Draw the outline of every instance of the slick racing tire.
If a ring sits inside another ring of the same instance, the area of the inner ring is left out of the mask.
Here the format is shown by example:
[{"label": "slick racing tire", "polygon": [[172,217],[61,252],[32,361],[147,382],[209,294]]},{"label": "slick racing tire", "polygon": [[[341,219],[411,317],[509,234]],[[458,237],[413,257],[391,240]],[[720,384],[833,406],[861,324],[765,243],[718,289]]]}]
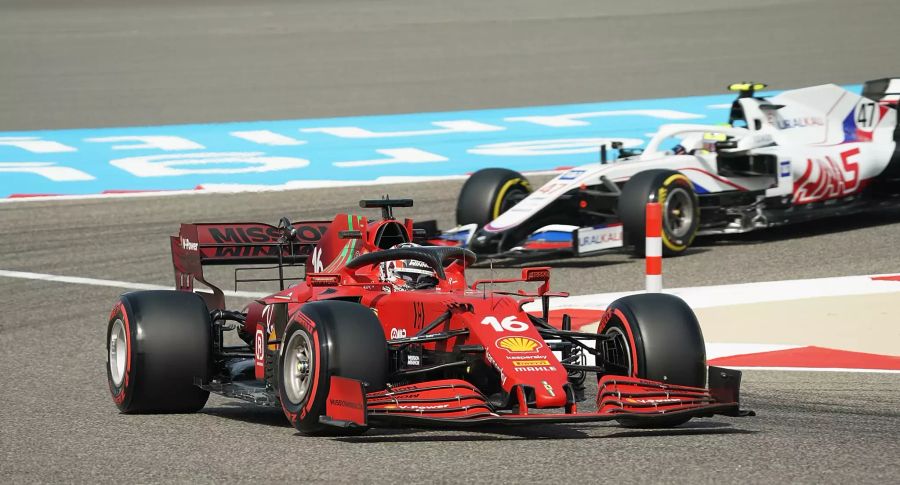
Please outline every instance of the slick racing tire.
[{"label": "slick racing tire", "polygon": [[160,290],[132,292],[122,295],[110,314],[107,335],[107,372],[109,388],[116,406],[124,413],[186,413],[199,411],[207,401],[209,392],[195,386],[195,379],[207,382],[211,372],[212,362],[211,358],[212,330],[208,307],[198,294],[179,291]]},{"label": "slick racing tire", "polygon": [[340,428],[321,423],[319,417],[326,414],[326,404],[332,375],[360,380],[366,384],[366,393],[385,388],[388,374],[388,347],[381,324],[371,310],[355,303],[335,300],[306,303],[285,328],[277,375],[280,401],[285,414],[298,431],[305,435],[346,435],[359,434],[366,431],[364,427]]},{"label": "slick racing tire", "polygon": [[[605,341],[597,341],[597,348],[602,348],[605,361],[623,370],[624,375],[679,385],[705,388],[707,375],[705,348],[703,336],[695,314],[685,302],[676,296],[660,293],[648,293],[623,297],[609,305],[598,329],[598,333],[612,338]],[[680,425],[691,418],[677,418],[655,422],[651,427],[668,427]],[[619,420],[622,425],[633,427],[644,427],[648,425],[626,419]]]},{"label": "slick racing tire", "polygon": [[456,212],[456,220],[458,225],[477,224],[479,228],[492,221],[522,200],[532,191],[529,181],[517,171],[501,168],[488,168],[477,171],[468,178],[461,189],[457,203]]},{"label": "slick racing tire", "polygon": [[699,229],[700,215],[699,202],[691,181],[682,173],[670,170],[654,169],[638,173],[625,184],[618,201],[618,214],[623,224],[626,242],[634,247],[635,253],[640,257],[644,256],[646,232],[646,203],[651,202],[658,202],[661,206],[663,218],[661,235],[664,255],[673,256],[684,253],[693,241]]}]

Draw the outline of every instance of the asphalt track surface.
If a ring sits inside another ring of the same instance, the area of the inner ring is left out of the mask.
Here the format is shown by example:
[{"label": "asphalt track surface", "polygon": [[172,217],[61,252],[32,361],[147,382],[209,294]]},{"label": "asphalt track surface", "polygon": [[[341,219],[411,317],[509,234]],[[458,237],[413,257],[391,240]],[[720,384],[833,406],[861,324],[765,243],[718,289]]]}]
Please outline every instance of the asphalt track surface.
[{"label": "asphalt track surface", "polygon": [[[708,93],[737,78],[753,77],[782,88],[826,81],[853,82],[887,75],[898,43],[896,2],[705,2],[673,12],[668,2],[564,2],[437,4],[417,2],[217,2],[14,2],[0,0],[0,129],[17,129],[251,119],[432,110]],[[280,414],[213,397],[200,415],[126,416],[117,414],[107,392],[104,366],[106,317],[119,289],[2,278],[0,282],[0,370],[0,475],[9,482],[228,481],[531,482],[537,480],[655,482],[887,482],[896,478],[900,453],[900,375],[876,374],[747,372],[744,404],[760,413],[756,418],[715,418],[667,431],[632,431],[601,424],[469,431],[377,430],[354,440],[297,437]],[[0,268],[161,284],[172,280],[166,238],[183,221],[325,218],[354,207],[357,199],[385,194],[414,197],[418,204],[404,214],[450,223],[458,182],[249,194],[0,204]],[[899,212],[890,211],[702,242],[689,255],[665,262],[667,286],[687,286],[897,271]],[[638,289],[642,282],[642,263],[623,254],[555,263],[554,288],[579,293]],[[753,66],[725,63],[738,56]]]},{"label": "asphalt track surface", "polygon": [[[113,481],[125,476],[134,481],[266,481],[295,478],[304,481],[529,481],[539,477],[559,480],[690,481],[775,481],[824,482],[885,480],[896,475],[900,424],[900,374],[859,374],[750,372],[745,377],[745,404],[759,413],[757,418],[703,420],[672,431],[629,431],[603,424],[471,431],[373,431],[363,437],[349,440],[297,437],[278,411],[263,410],[215,397],[200,415],[128,416],[118,415],[109,397],[105,377],[105,317],[118,289],[33,281],[0,279],[0,304],[7,309],[1,325],[3,405],[0,474],[24,481]],[[176,220],[274,220],[282,214],[316,219],[349,208],[361,197],[380,194],[372,188],[250,194],[0,204],[4,224],[0,254],[5,268],[170,285],[172,276],[165,236],[177,229]],[[704,242],[694,253],[665,263],[671,284],[694,285],[897,270],[890,256],[900,222],[898,214],[823,222],[816,226]],[[579,293],[639,288],[643,262],[621,254],[583,260],[562,262],[554,277],[554,287]],[[442,222],[450,220],[457,181],[424,187],[411,185],[383,188],[391,194],[412,196],[420,202],[407,213],[415,217],[431,216],[439,208]],[[785,266],[792,261],[801,262],[794,271]],[[517,270],[497,268],[498,276]],[[217,281],[229,281],[228,274],[220,273]]]},{"label": "asphalt track surface", "polygon": [[832,82],[852,84],[895,74],[899,4],[893,0],[706,0],[678,1],[518,0],[445,2],[438,0],[259,0],[0,0],[0,130],[17,130],[299,118],[451,110],[715,94],[734,81],[762,81],[780,89]]}]

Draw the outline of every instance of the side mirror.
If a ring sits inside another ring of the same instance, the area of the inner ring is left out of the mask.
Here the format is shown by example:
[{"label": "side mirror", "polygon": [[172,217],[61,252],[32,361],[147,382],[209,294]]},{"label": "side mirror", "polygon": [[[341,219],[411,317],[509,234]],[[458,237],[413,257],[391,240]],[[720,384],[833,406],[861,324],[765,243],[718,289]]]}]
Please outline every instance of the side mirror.
[{"label": "side mirror", "polygon": [[627,158],[637,156],[643,153],[643,148],[619,148],[619,158]]},{"label": "side mirror", "polygon": [[522,279],[527,282],[540,281],[544,282],[550,280],[550,267],[527,267],[522,269]]}]

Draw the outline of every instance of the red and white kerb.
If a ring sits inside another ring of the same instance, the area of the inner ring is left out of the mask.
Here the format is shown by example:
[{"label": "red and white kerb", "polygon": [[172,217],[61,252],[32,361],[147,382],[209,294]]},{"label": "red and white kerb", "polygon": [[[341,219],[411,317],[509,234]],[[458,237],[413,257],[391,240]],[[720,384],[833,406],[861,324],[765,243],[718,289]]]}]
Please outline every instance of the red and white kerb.
[{"label": "red and white kerb", "polygon": [[646,292],[662,292],[662,241],[661,237],[662,219],[661,207],[659,203],[651,202],[646,205],[646,234],[645,251],[646,273]]}]

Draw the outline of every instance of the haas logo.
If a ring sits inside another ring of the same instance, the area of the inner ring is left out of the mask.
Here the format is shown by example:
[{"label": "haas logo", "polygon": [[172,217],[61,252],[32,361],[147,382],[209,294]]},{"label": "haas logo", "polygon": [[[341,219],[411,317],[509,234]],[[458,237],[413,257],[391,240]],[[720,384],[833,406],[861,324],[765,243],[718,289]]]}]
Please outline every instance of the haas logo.
[{"label": "haas logo", "polygon": [[857,191],[860,187],[859,164],[850,158],[860,154],[859,147],[840,153],[841,164],[827,156],[823,159],[807,159],[807,164],[804,174],[794,183],[794,203],[803,204],[842,197]]},{"label": "haas logo", "polygon": [[313,249],[311,262],[313,272],[318,273],[324,271],[324,266],[322,262],[322,254],[323,252],[321,248],[317,247]]}]

